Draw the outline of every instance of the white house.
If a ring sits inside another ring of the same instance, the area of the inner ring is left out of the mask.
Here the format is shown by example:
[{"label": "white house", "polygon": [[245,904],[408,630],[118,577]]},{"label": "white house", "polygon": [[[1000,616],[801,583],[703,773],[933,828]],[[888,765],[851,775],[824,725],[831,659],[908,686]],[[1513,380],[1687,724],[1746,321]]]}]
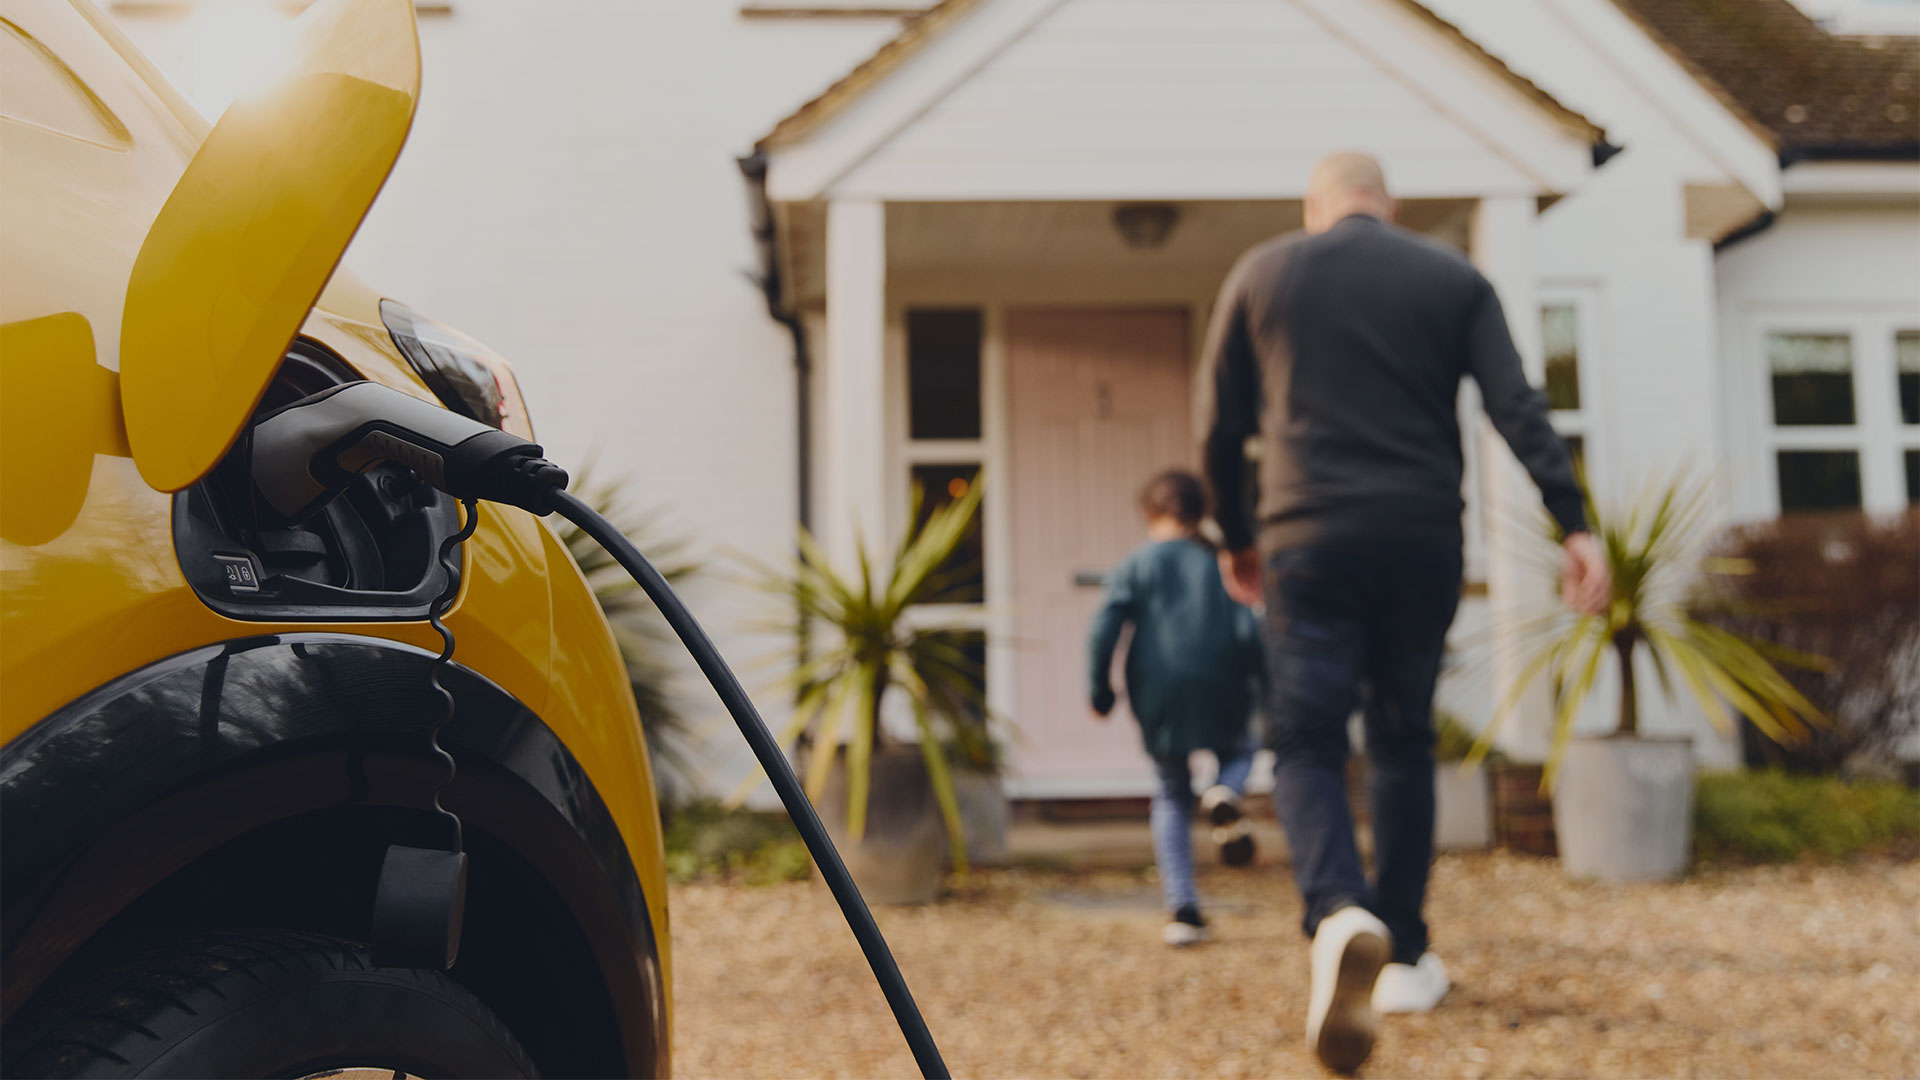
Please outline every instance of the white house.
[{"label": "white house", "polygon": [[[989,698],[1021,729],[1010,790],[1045,797],[1143,793],[1149,776],[1128,726],[1087,723],[1081,647],[1099,573],[1139,540],[1132,493],[1153,469],[1192,460],[1197,343],[1225,269],[1246,246],[1298,224],[1306,172],[1322,153],[1352,146],[1381,157],[1409,225],[1462,248],[1499,288],[1523,352],[1603,500],[1687,460],[1713,471],[1734,518],[1844,505],[1894,511],[1920,496],[1920,2],[1880,0],[1217,0],[944,0],[940,3],[453,0],[420,4],[426,91],[410,145],[349,258],[360,274],[417,308],[460,325],[514,358],[548,449],[628,476],[633,497],[709,547],[780,559],[802,517],[841,555],[903,529],[913,482],[938,498],[984,470],[981,602],[935,614],[983,628]],[[1463,651],[1494,637],[1537,588],[1514,512],[1532,493],[1464,399],[1469,426],[1468,596],[1455,634]],[[285,6],[118,0],[110,6],[154,58],[215,107],[236,71],[208,42],[270,39]],[[764,657],[783,643],[743,629],[763,601],[710,580],[695,601],[730,652]],[[1484,718],[1505,667],[1444,689],[1455,710]],[[1703,761],[1730,761],[1732,748],[1680,708],[1646,726],[1696,734]],[[1544,749],[1538,701],[1509,741],[1523,755]],[[1812,375],[1825,392],[1793,397]]]}]

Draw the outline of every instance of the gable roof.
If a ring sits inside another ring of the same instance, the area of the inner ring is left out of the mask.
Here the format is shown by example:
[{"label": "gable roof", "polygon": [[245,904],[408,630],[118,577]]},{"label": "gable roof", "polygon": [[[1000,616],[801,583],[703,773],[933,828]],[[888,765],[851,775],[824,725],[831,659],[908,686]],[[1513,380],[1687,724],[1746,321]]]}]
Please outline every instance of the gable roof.
[{"label": "gable roof", "polygon": [[[979,0],[941,0],[907,22],[900,33],[835,83],[785,117],[755,143],[755,149],[763,152],[800,141],[896,68],[976,4]],[[1465,53],[1494,72],[1563,125],[1597,148],[1606,144],[1605,131],[1488,52],[1459,29],[1416,0],[1392,0],[1457,44]]]},{"label": "gable roof", "polygon": [[830,86],[783,118],[754,144],[756,151],[764,151],[798,141],[823,123],[867,89],[890,73],[967,9],[975,6],[978,0],[940,0],[920,13],[908,18],[900,33]]},{"label": "gable roof", "polygon": [[1613,0],[1730,109],[1770,140],[1785,161],[1807,158],[1920,158],[1920,38],[1852,37],[1830,34],[1788,0]]}]

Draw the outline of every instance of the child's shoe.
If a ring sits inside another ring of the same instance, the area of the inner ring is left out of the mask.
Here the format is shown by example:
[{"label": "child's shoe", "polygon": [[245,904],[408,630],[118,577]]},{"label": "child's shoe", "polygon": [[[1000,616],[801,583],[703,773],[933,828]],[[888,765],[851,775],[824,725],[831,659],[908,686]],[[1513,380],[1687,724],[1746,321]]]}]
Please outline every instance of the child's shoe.
[{"label": "child's shoe", "polygon": [[1212,830],[1212,839],[1218,847],[1221,863],[1231,867],[1245,867],[1253,862],[1256,851],[1256,842],[1249,825],[1244,819],[1231,825],[1216,827]]},{"label": "child's shoe", "polygon": [[1169,946],[1184,947],[1199,944],[1211,939],[1211,931],[1195,905],[1185,905],[1175,912],[1172,919],[1163,927],[1163,939]]},{"label": "child's shoe", "polygon": [[1242,820],[1241,794],[1222,784],[1215,784],[1204,791],[1200,801],[1201,810],[1212,826],[1221,828]]},{"label": "child's shoe", "polygon": [[1254,839],[1244,817],[1239,793],[1224,785],[1215,784],[1201,796],[1201,812],[1212,826],[1211,836],[1219,851],[1221,862],[1227,866],[1244,867],[1253,863],[1256,847]]}]

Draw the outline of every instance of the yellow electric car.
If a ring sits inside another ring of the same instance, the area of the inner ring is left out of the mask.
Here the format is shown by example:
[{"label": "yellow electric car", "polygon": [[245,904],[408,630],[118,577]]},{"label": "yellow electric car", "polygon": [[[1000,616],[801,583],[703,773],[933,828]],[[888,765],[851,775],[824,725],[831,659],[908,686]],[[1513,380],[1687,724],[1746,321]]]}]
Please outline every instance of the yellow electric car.
[{"label": "yellow electric car", "polygon": [[374,966],[368,952],[383,856],[390,846],[435,842],[434,792],[445,776],[426,739],[446,705],[428,678],[442,641],[426,620],[450,582],[437,549],[463,526],[461,506],[397,463],[369,469],[315,518],[290,526],[262,513],[244,462],[252,419],[335,384],[368,379],[530,439],[530,421],[506,363],[476,343],[380,294],[335,267],[405,141],[421,79],[412,0],[321,0],[303,15],[293,55],[210,127],[87,0],[0,0],[0,802],[0,899],[4,899],[0,1066],[8,1075],[303,1076],[359,1067],[436,1076],[661,1075],[669,1069],[666,893],[658,813],[641,726],[610,630],[563,544],[533,515],[487,503],[472,537],[454,548],[458,593],[445,622],[458,644],[442,676],[455,707],[439,737],[458,763],[439,800],[462,820],[470,866],[457,962],[450,969]]}]

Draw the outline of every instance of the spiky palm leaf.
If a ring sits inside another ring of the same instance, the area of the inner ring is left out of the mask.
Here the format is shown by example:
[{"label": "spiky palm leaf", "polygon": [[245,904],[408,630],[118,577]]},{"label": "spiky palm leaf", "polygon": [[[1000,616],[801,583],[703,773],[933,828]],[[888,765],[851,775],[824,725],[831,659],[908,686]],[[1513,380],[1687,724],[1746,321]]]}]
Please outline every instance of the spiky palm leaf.
[{"label": "spiky palm leaf", "polygon": [[[1468,757],[1469,765],[1485,757],[1500,726],[1512,715],[1527,687],[1544,673],[1556,691],[1553,742],[1543,774],[1542,788],[1551,786],[1573,734],[1577,715],[1592,689],[1604,658],[1611,650],[1621,677],[1618,735],[1637,734],[1638,696],[1632,661],[1640,646],[1646,646],[1665,695],[1672,700],[1674,672],[1719,730],[1731,731],[1728,703],[1774,740],[1789,741],[1826,718],[1774,667],[1775,662],[1818,668],[1824,661],[1740,636],[1692,617],[1686,602],[1712,506],[1709,484],[1681,470],[1649,487],[1628,506],[1601,514],[1589,494],[1586,514],[1612,574],[1612,596],[1606,611],[1588,616],[1558,607],[1521,619],[1518,628],[1519,670]],[[1535,553],[1544,565],[1558,572],[1557,549],[1564,538],[1551,521],[1540,514],[1534,533],[1552,544]]]},{"label": "spiky palm leaf", "polygon": [[[613,557],[571,522],[558,522],[555,531],[581,570],[610,625],[628,675],[652,761],[664,789],[685,793],[697,787],[700,778],[697,760],[698,733],[683,711],[674,681],[675,668],[671,659],[682,646],[651,601]],[[678,584],[700,569],[699,562],[688,555],[684,539],[657,537],[657,512],[628,507],[621,495],[626,486],[620,479],[599,480],[591,464],[580,470],[573,490],[645,552],[669,582]]]},{"label": "spiky palm leaf", "polygon": [[[950,839],[956,872],[966,873],[965,840],[944,743],[954,730],[988,713],[978,687],[981,672],[964,647],[973,630],[927,625],[908,616],[915,606],[953,602],[974,568],[946,565],[974,523],[983,490],[977,474],[960,497],[928,514],[923,524],[907,529],[896,546],[890,564],[877,572],[864,540],[855,544],[857,566],[851,574],[835,567],[812,535],[801,532],[799,557],[783,571],[755,564],[758,586],[786,600],[796,638],[806,626],[808,648],[788,680],[795,704],[792,720],[779,735],[784,746],[806,737],[812,748],[806,779],[807,794],[817,801],[823,794],[837,746],[845,742],[848,801],[846,822],[849,836],[857,840],[865,830],[873,750],[885,738],[878,717],[888,690],[899,690],[911,704],[917,740]],[[916,488],[908,520],[920,521],[923,495]],[[735,797],[736,801],[760,780],[757,772]]]}]

